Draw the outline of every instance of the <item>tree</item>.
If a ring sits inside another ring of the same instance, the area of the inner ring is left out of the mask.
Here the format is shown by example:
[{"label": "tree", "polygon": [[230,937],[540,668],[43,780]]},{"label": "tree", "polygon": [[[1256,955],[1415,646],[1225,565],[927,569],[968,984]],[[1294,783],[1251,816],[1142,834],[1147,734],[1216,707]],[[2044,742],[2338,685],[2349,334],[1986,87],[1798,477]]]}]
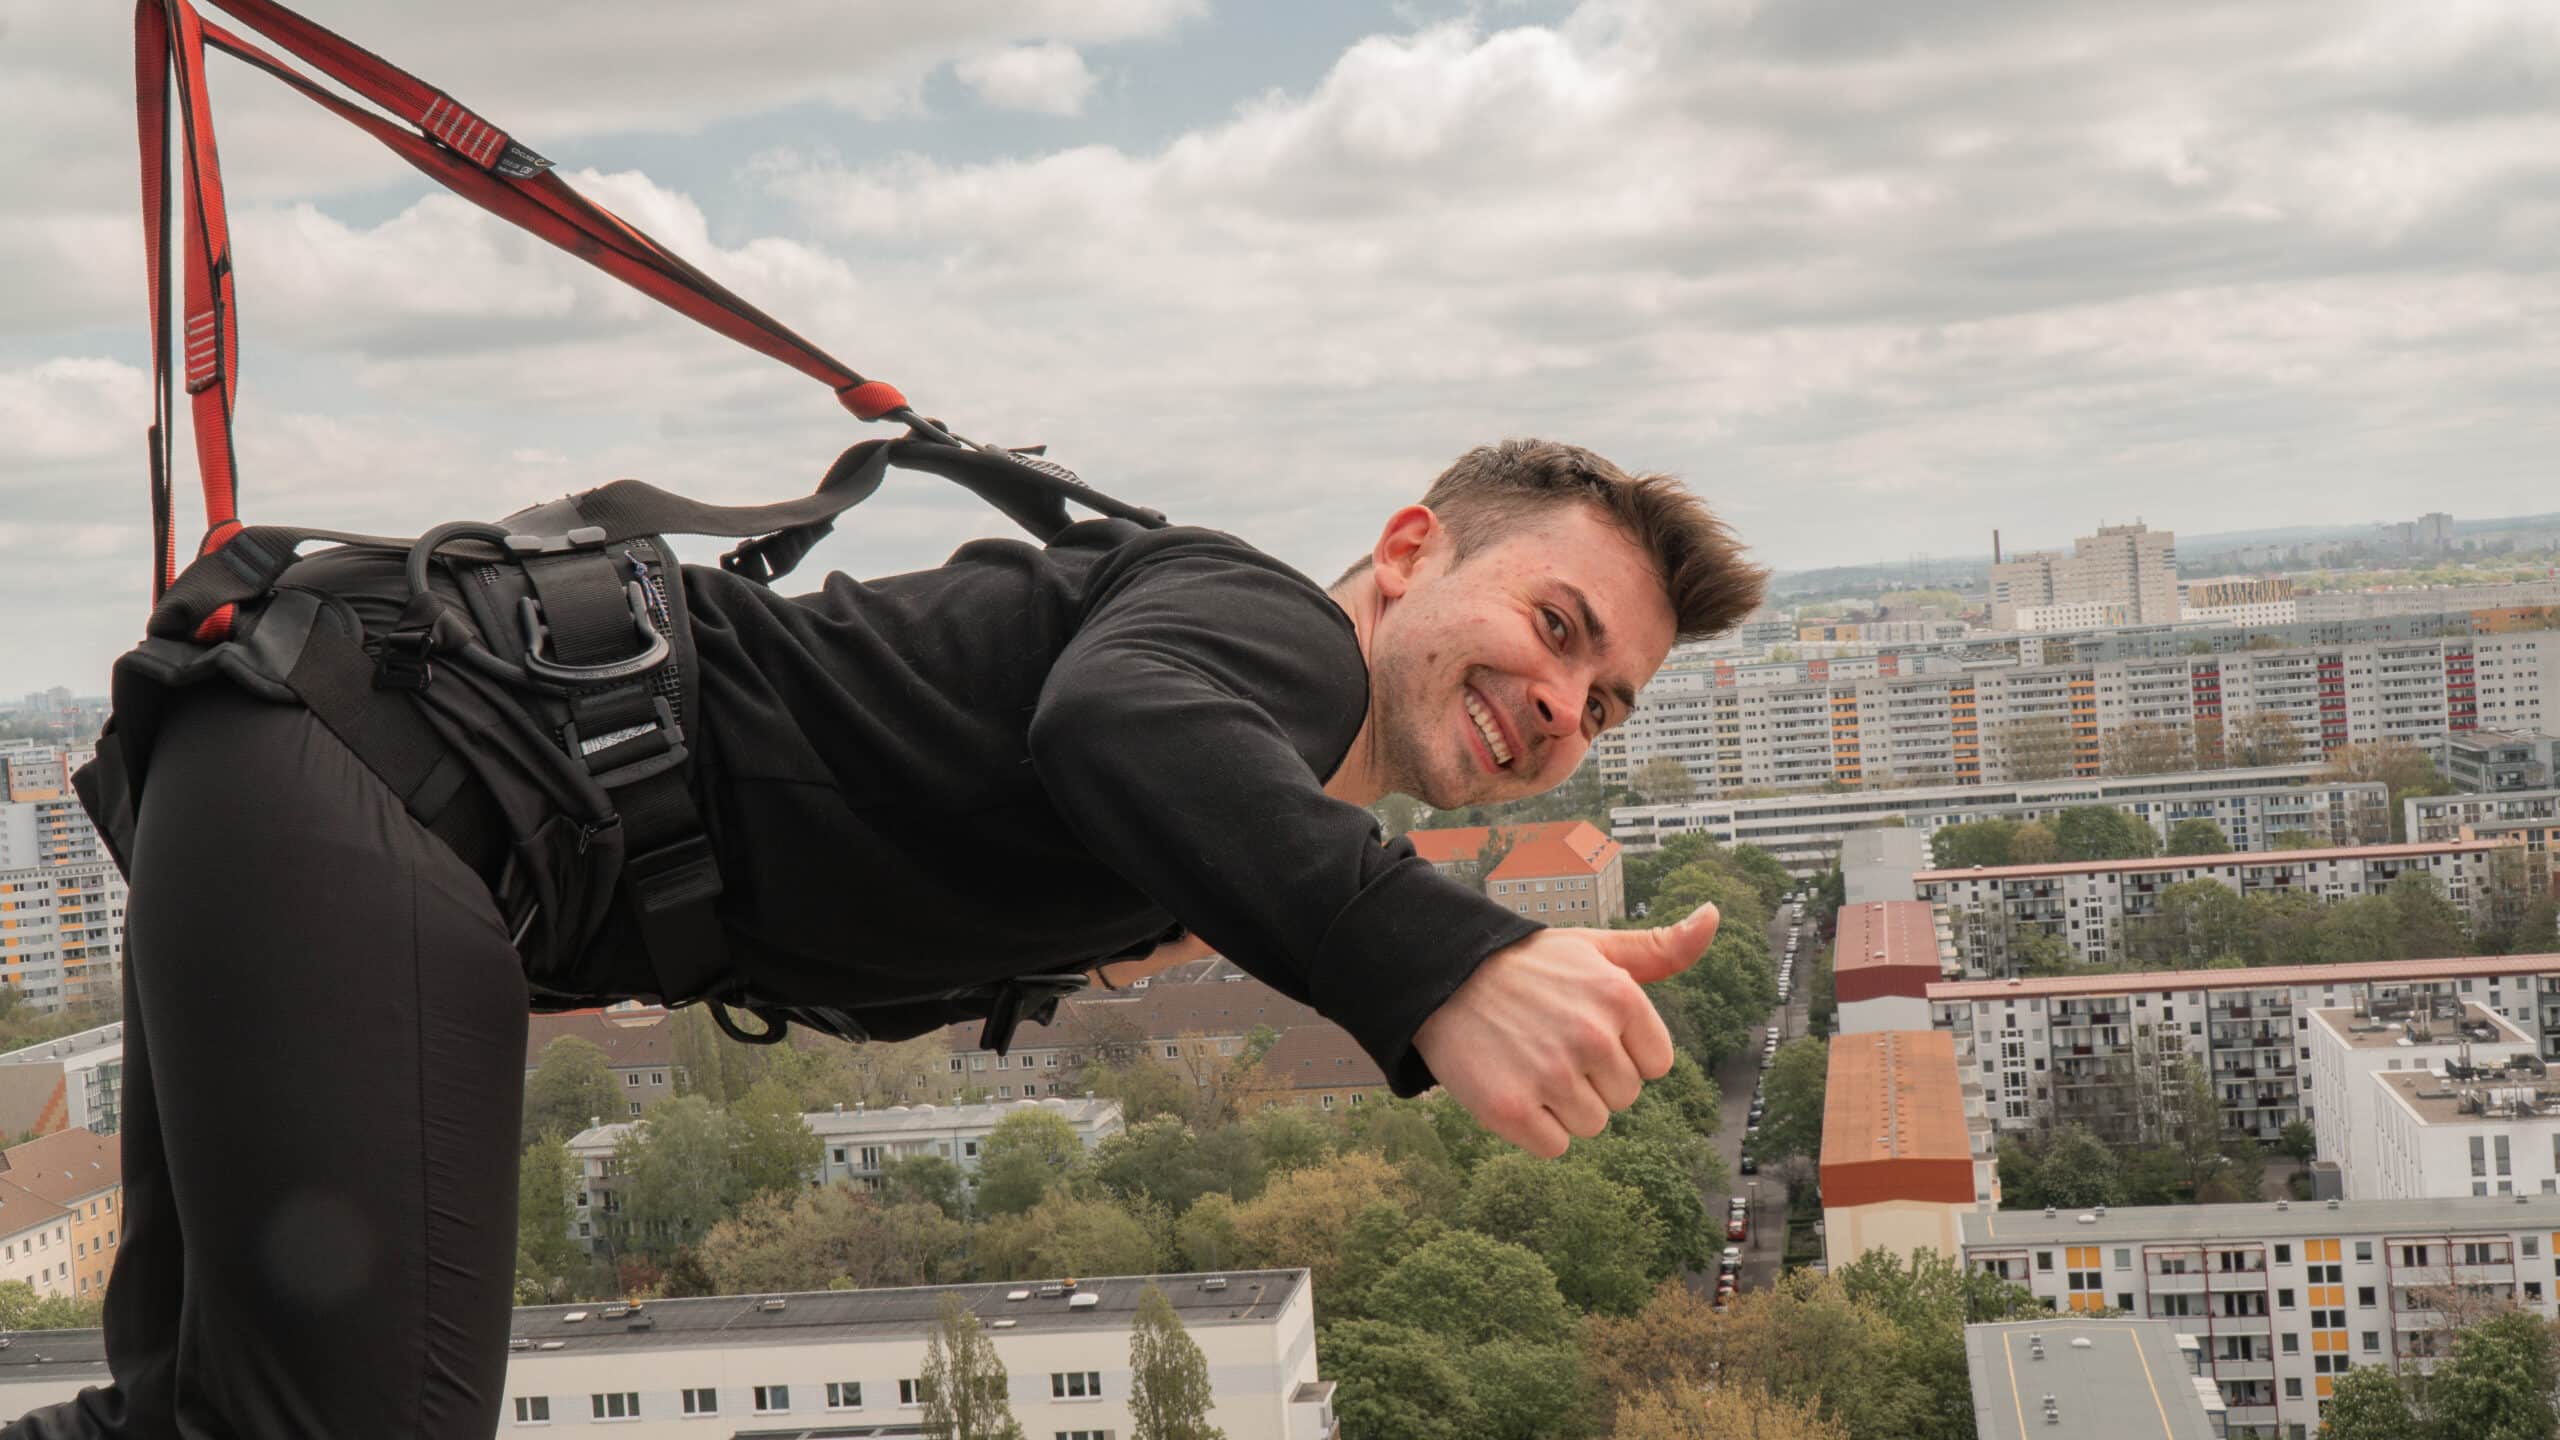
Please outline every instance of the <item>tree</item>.
[{"label": "tree", "polygon": [[2220,1103],[2205,1067],[2182,1058],[2175,1061],[2166,1087],[2168,1106],[2166,1124],[2170,1149],[2178,1160],[2180,1175],[2189,1196],[2201,1199],[2207,1185],[2225,1170],[2227,1162],[2222,1148],[2224,1120]]},{"label": "tree", "polygon": [[2202,968],[2220,957],[2245,955],[2250,946],[2249,910],[2239,892],[2212,878],[2175,882],[2161,889],[2151,913],[2134,917],[2126,926],[2125,950],[2141,966],[2177,969]]},{"label": "tree", "polygon": [[1517,1151],[1487,1161],[1474,1172],[1458,1211],[1458,1223],[1487,1237],[1524,1246],[1547,1263],[1563,1296],[1579,1310],[1631,1314],[1642,1308],[1660,1277],[1656,1262],[1664,1240],[1662,1227],[1639,1192],[1611,1180],[1587,1163],[1554,1163]]},{"label": "tree", "polygon": [[2245,1135],[2235,1135],[2228,1138],[2222,1148],[2223,1167],[2199,1194],[2199,1199],[2207,1203],[2253,1203],[2262,1199],[2265,1185],[2265,1156],[2256,1142]]},{"label": "tree", "polygon": [[1132,1440],[1225,1440],[1224,1432],[1207,1421],[1213,1403],[1203,1351],[1187,1334],[1171,1302],[1151,1279],[1143,1292],[1133,1328],[1130,1355]]},{"label": "tree", "polygon": [[2402,802],[2408,797],[2444,794],[2451,789],[2424,751],[2406,741],[2387,741],[2368,744],[2349,744],[2332,751],[2321,778],[2326,781],[2381,781],[2388,788],[2388,819],[2391,840],[2405,840],[2405,814]]},{"label": "tree", "polygon": [[[1722,1159],[1705,1136],[1690,1132],[1688,1142],[1645,1126],[1636,1106],[1613,1117],[1609,1131],[1574,1144],[1575,1157],[1612,1181],[1635,1192],[1660,1230],[1661,1244],[1648,1280],[1655,1283],[1684,1269],[1706,1269],[1724,1242],[1721,1223],[1710,1218],[1703,1197],[1711,1184],[1714,1193],[1724,1193]],[[1696,1173],[1702,1162],[1713,1170],[1705,1180]]]},{"label": "tree", "polygon": [[796,1191],[812,1185],[823,1158],[823,1143],[805,1122],[797,1099],[785,1084],[769,1077],[753,1086],[728,1110],[733,1130],[734,1162],[740,1198],[763,1193]]},{"label": "tree", "polygon": [[629,1118],[628,1106],[605,1053],[591,1042],[576,1036],[560,1036],[544,1047],[534,1072],[527,1082],[521,1144],[529,1146],[545,1135],[568,1139],[592,1126]]},{"label": "tree", "polygon": [[2269,849],[2279,851],[2302,850],[2324,848],[2322,841],[2307,830],[2290,828],[2275,832],[2269,842]]},{"label": "tree", "polygon": [[2110,805],[2085,805],[2066,808],[2056,818],[2053,828],[2064,860],[2100,860],[2148,858],[2156,852],[2159,840],[2148,824]]},{"label": "tree", "polygon": [[1378,1200],[1409,1207],[1413,1198],[1410,1184],[1392,1165],[1371,1153],[1354,1151],[1334,1156],[1322,1164],[1273,1178],[1262,1195],[1235,1208],[1235,1237],[1242,1248],[1234,1264],[1274,1268],[1308,1267],[1320,1311],[1327,1310],[1326,1297],[1339,1281],[1344,1261],[1343,1242],[1361,1211]]},{"label": "tree", "polygon": [[2300,763],[2304,744],[2291,718],[2282,712],[2261,710],[2249,712],[2229,720],[2224,727],[2226,763],[2234,767],[2280,766]]},{"label": "tree", "polygon": [[1202,1196],[1177,1222],[1175,1237],[1177,1251],[1193,1270],[1212,1271],[1228,1268],[1243,1249],[1235,1224],[1236,1201],[1229,1195],[1214,1192]]},{"label": "tree", "polygon": [[2560,1414],[2553,1409],[2555,1365],[2550,1325],[2529,1312],[2509,1311],[2471,1325],[2454,1335],[2451,1357],[2428,1378],[2426,1396],[2435,1434],[2467,1440],[2551,1440],[2560,1433]]},{"label": "tree", "polygon": [[1024,1440],[1024,1432],[1008,1407],[1008,1373],[978,1318],[955,1291],[942,1295],[937,1323],[928,1334],[928,1345],[919,1387],[922,1393],[924,1432],[938,1440]]},{"label": "tree", "polygon": [[2003,722],[1987,731],[1993,750],[2001,757],[2000,778],[2014,782],[2063,779],[2073,775],[2077,758],[2077,739],[2070,721],[2060,715],[2027,717]]},{"label": "tree", "polygon": [[983,1215],[1020,1215],[1039,1203],[1049,1190],[1081,1170],[1085,1155],[1072,1125],[1052,1110],[1018,1109],[997,1121],[982,1146],[974,1206]]},{"label": "tree", "polygon": [[1459,883],[1479,893],[1490,893],[1488,881],[1517,843],[1517,835],[1497,825],[1488,825],[1486,829],[1486,837],[1473,860],[1452,865],[1450,876]]},{"label": "tree", "polygon": [[1346,1440],[1472,1440],[1478,1430],[1475,1407],[1450,1345],[1414,1327],[1373,1320],[1353,1320],[1324,1326],[1317,1341],[1322,1377],[1337,1382],[1335,1410]]},{"label": "tree", "polygon": [[1829,1052],[1823,1041],[1799,1039],[1781,1045],[1764,1080],[1765,1109],[1754,1151],[1766,1161],[1798,1156],[1817,1158],[1821,1147]]},{"label": "tree", "polygon": [[2462,912],[2447,898],[2435,876],[2411,870],[2396,877],[2384,893],[2394,921],[2396,958],[2409,959],[2454,957],[2472,953]]},{"label": "tree", "polygon": [[1587,1433],[1584,1372],[1578,1347],[1570,1341],[1549,1343],[1497,1339],[1456,1351],[1456,1362],[1478,1418],[1478,1440],[1547,1440]]},{"label": "tree", "polygon": [[2102,740],[2101,773],[2112,776],[2132,776],[2169,773],[2192,768],[2191,739],[2182,726],[2137,720],[2112,727]]},{"label": "tree", "polygon": [[1635,1399],[1621,1401],[1609,1440],[1727,1440],[1731,1437],[1748,1437],[1752,1440],[1854,1440],[1850,1432],[1834,1420],[1824,1418],[1814,1405],[1782,1399],[1763,1391],[1730,1385],[1702,1385],[1683,1379],[1666,1390],[1645,1391]]},{"label": "tree", "polygon": [[1573,1334],[1574,1317],[1545,1262],[1527,1248],[1468,1231],[1448,1231],[1403,1259],[1372,1288],[1366,1307],[1375,1318],[1419,1329],[1460,1346],[1504,1338],[1541,1342],[1563,1341]]},{"label": "tree", "polygon": [[880,1193],[885,1203],[929,1203],[953,1220],[965,1220],[968,1216],[966,1175],[954,1161],[938,1154],[921,1153],[910,1156],[890,1158],[882,1168]]},{"label": "tree", "polygon": [[1240,1130],[1223,1126],[1205,1143],[1181,1120],[1161,1115],[1104,1138],[1092,1152],[1090,1169],[1105,1190],[1121,1200],[1148,1198],[1172,1213],[1186,1212],[1201,1196],[1213,1191],[1250,1195],[1257,1190],[1248,1138]]},{"label": "tree", "polygon": [[2219,825],[2210,819],[2198,816],[2178,820],[2171,827],[2163,853],[2172,856],[2231,854],[2232,847],[2227,836]]},{"label": "tree", "polygon": [[982,1280],[1020,1280],[1048,1276],[1149,1273],[1162,1267],[1166,1237],[1173,1228],[1160,1208],[1143,1202],[1127,1207],[1100,1199],[1079,1199],[1063,1188],[1051,1191],[1029,1211],[1019,1215],[999,1215],[982,1221],[972,1235],[973,1254]]},{"label": "tree", "polygon": [[2013,839],[2019,827],[2016,822],[1995,817],[1943,826],[1931,838],[1932,862],[1939,869],[1962,869],[1974,866],[1995,867],[2010,864]]},{"label": "tree", "polygon": [[2061,1210],[2122,1203],[2121,1165],[2114,1152],[2082,1126],[2068,1125],[2025,1139],[2003,1140],[1999,1154],[1999,1173],[2004,1207],[2034,1209],[2051,1206]]},{"label": "tree", "polygon": [[1134,1123],[1161,1116],[1182,1118],[1194,1103],[1196,1089],[1166,1065],[1148,1057],[1133,1057],[1112,1063],[1087,1065],[1079,1071],[1079,1084],[1096,1098],[1118,1101],[1127,1120]]},{"label": "tree", "polygon": [[2403,1379],[2381,1366],[2360,1366],[2336,1377],[2319,1435],[2321,1440],[2426,1440],[2426,1432],[2412,1408]]},{"label": "tree", "polygon": [[643,1252],[663,1258],[700,1237],[729,1213],[739,1197],[733,1125],[727,1115],[697,1095],[661,1101],[618,1144],[620,1223],[625,1239]]},{"label": "tree", "polygon": [[932,1205],[917,1201],[885,1202],[872,1194],[837,1185],[808,1190],[767,1193],[748,1199],[733,1216],[712,1226],[697,1246],[697,1258],[720,1294],[824,1290],[840,1283],[863,1289],[946,1283],[959,1278],[968,1236],[964,1226]]},{"label": "tree", "polygon": [[2287,1122],[2281,1129],[2278,1151],[2301,1163],[2308,1164],[2316,1157],[2317,1149],[2316,1131],[2308,1121],[2298,1119]]},{"label": "tree", "polygon": [[2062,857],[2060,843],[2053,829],[2040,821],[2025,821],[2018,825],[2011,839],[2010,864],[2039,864],[2052,862]]},{"label": "tree", "polygon": [[64,1295],[40,1296],[28,1281],[0,1281],[0,1332],[97,1328],[102,1320],[103,1295],[85,1299]]},{"label": "tree", "polygon": [[520,1163],[516,1269],[518,1303],[535,1304],[570,1298],[567,1292],[572,1278],[587,1268],[587,1257],[568,1232],[573,1221],[571,1194],[578,1180],[576,1164],[563,1139],[553,1134],[539,1139],[525,1150]]},{"label": "tree", "polygon": [[1634,771],[1630,782],[1648,804],[1678,803],[1695,798],[1696,788],[1694,777],[1680,760],[1666,755],[1650,757]]},{"label": "tree", "polygon": [[1319,1166],[1331,1154],[1335,1128],[1316,1112],[1302,1106],[1268,1106],[1257,1111],[1244,1123],[1258,1170],[1273,1176]]}]

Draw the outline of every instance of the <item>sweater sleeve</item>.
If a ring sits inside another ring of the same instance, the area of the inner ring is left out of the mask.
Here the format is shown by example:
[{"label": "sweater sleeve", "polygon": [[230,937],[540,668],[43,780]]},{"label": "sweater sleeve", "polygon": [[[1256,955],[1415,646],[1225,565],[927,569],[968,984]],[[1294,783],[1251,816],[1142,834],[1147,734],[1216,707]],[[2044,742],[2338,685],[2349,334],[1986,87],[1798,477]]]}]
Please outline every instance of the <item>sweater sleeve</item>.
[{"label": "sweater sleeve", "polygon": [[1323,591],[1239,546],[1240,556],[1172,555],[1138,567],[1095,607],[1050,673],[1029,730],[1032,764],[1060,813],[1089,850],[1246,971],[1342,1025],[1378,1063],[1398,1096],[1418,1095],[1436,1083],[1411,1043],[1416,1030],[1493,953],[1542,927],[1443,877],[1404,840],[1381,846],[1371,814],[1322,791],[1367,712],[1366,668],[1348,621]]}]

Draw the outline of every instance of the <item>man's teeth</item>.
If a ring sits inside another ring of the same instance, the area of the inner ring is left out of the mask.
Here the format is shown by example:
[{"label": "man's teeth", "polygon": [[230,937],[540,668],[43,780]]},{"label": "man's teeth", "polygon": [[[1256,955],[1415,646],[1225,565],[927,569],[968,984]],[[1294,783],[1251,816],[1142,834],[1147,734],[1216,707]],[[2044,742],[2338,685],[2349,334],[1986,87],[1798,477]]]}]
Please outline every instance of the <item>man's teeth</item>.
[{"label": "man's teeth", "polygon": [[1512,757],[1489,713],[1473,694],[1465,695],[1465,708],[1484,738],[1498,765],[1507,767]]}]

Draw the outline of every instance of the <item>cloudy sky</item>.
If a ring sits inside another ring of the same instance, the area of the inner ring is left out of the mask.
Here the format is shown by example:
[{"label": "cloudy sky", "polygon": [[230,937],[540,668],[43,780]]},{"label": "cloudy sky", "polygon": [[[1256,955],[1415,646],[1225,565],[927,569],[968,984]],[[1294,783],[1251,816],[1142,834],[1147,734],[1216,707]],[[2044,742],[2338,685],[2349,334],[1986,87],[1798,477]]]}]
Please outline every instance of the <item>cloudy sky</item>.
[{"label": "cloudy sky", "polygon": [[[2190,533],[2317,520],[2554,510],[2560,418],[2560,8],[2541,0],[2144,0],[1533,0],[1529,3],[1188,0],[507,0],[314,0],[314,16],[450,91],[557,162],[581,186],[845,360],[982,438],[1043,442],[1098,483],[1330,575],[1455,452],[1503,434],[1551,434],[1690,479],[1772,564],[1792,568],[2037,543],[2136,516]],[[630,475],[721,501],[774,499],[804,489],[859,429],[816,383],[667,314],[453,198],[261,74],[212,58],[243,315],[242,513],[402,534]],[[98,0],[10,0],[0,30],[0,694],[58,682],[93,692],[147,610],[146,357],[127,7]],[[864,574],[918,567],[1002,523],[935,482],[911,478],[863,509],[809,562]]]}]

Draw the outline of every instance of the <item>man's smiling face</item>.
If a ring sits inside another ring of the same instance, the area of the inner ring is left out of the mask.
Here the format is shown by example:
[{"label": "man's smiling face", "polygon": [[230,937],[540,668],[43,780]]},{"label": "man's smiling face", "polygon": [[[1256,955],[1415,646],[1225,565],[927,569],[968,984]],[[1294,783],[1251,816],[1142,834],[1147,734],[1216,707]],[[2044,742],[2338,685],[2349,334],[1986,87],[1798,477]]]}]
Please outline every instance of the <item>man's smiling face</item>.
[{"label": "man's smiling face", "polygon": [[1460,560],[1448,530],[1434,520],[1409,548],[1398,548],[1392,524],[1377,568],[1384,604],[1371,648],[1372,724],[1386,786],[1442,809],[1521,798],[1550,790],[1572,775],[1599,732],[1624,720],[1638,689],[1662,663],[1675,637],[1675,616],[1653,564],[1635,541],[1592,505],[1560,505]]}]

